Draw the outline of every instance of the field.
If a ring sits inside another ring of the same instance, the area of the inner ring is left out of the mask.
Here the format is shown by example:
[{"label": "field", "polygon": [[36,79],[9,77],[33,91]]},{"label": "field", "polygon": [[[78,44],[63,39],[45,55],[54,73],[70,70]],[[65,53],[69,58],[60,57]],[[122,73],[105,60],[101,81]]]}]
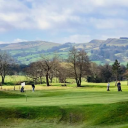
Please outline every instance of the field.
[{"label": "field", "polygon": [[0,128],[75,128],[127,128],[128,126],[128,95],[127,97],[128,91],[127,81],[121,81],[123,92],[117,92],[117,88],[114,84],[114,82],[110,83],[110,91],[105,91],[107,90],[106,83],[90,83],[84,82],[82,83],[83,87],[77,88],[75,83],[68,83],[66,87],[62,86],[58,83],[52,83],[50,87],[46,87],[46,84],[40,85],[36,85],[35,92],[32,92],[32,89],[30,85],[25,85],[25,92],[23,93],[20,92],[20,86],[15,86],[16,90],[14,92],[14,86],[3,86],[0,90]]}]

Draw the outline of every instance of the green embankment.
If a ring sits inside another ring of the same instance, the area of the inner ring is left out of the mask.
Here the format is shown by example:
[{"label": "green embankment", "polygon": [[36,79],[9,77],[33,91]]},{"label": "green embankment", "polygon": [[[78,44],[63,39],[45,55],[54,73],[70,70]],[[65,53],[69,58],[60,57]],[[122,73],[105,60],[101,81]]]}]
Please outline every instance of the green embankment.
[{"label": "green embankment", "polygon": [[15,120],[26,120],[38,122],[43,123],[43,122],[52,123],[72,125],[77,125],[79,126],[81,124],[89,126],[100,126],[104,127],[108,125],[119,125],[127,123],[128,117],[128,104],[127,102],[123,102],[121,103],[112,104],[102,105],[89,105],[71,106],[65,107],[67,106],[62,107],[58,106],[52,106],[34,107],[17,107],[5,108],[1,107],[0,110],[0,125],[2,122],[2,126],[4,125],[3,121],[6,122],[5,118],[6,119],[13,125],[11,122],[15,122]]}]

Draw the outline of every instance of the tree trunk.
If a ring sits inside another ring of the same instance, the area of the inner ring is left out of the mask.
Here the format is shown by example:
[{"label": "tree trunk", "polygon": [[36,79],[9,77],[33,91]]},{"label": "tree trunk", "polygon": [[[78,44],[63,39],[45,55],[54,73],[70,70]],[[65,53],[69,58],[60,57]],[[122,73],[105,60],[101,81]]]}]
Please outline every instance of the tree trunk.
[{"label": "tree trunk", "polygon": [[4,84],[4,81],[5,77],[3,75],[2,77],[2,84]]},{"label": "tree trunk", "polygon": [[77,87],[81,87],[81,83],[79,79],[76,79]]},{"label": "tree trunk", "polygon": [[82,82],[81,77],[81,75],[79,78],[80,87],[81,85],[81,80]]},{"label": "tree trunk", "polygon": [[1,89],[2,91],[2,83],[0,83]]},{"label": "tree trunk", "polygon": [[81,87],[81,85],[78,81],[77,86],[77,87]]},{"label": "tree trunk", "polygon": [[15,90],[15,84],[14,86],[14,92]]},{"label": "tree trunk", "polygon": [[46,75],[46,80],[47,86],[51,86],[49,84],[48,76],[48,72]]},{"label": "tree trunk", "polygon": [[42,84],[42,77],[40,77],[40,84]]}]

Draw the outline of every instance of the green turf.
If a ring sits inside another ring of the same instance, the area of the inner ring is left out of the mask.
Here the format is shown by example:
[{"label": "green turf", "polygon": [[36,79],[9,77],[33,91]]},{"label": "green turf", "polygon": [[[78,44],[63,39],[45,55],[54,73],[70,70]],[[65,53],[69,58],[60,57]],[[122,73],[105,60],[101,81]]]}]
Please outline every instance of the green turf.
[{"label": "green turf", "polygon": [[0,92],[0,128],[14,128],[12,127],[21,128],[44,128],[42,127],[49,128],[106,128],[128,128],[128,95],[127,97],[128,91],[128,86],[126,85],[126,81],[122,82],[122,92],[117,92],[117,88],[114,84],[114,82],[110,83],[110,91],[105,91],[107,90],[106,83],[99,83],[101,84],[93,83],[82,82],[83,87],[77,88],[75,83],[67,83],[67,87],[63,87],[59,84],[54,83],[49,88],[44,85],[36,85],[36,89],[35,92],[32,92],[30,84],[25,86],[25,92],[21,93],[19,90],[19,86],[16,86],[16,91],[13,91],[13,86],[3,86],[3,88]]}]

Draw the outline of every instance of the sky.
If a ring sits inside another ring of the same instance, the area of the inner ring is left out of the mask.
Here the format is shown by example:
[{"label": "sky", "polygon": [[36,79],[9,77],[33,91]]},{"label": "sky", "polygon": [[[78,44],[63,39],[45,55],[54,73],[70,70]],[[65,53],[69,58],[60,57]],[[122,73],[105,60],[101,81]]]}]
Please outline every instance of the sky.
[{"label": "sky", "polygon": [[99,39],[104,40],[108,38],[113,38],[128,37],[128,0],[0,0],[0,43],[12,43],[24,41],[40,40],[45,41],[60,43],[72,42],[79,43],[86,43],[93,39]]}]

